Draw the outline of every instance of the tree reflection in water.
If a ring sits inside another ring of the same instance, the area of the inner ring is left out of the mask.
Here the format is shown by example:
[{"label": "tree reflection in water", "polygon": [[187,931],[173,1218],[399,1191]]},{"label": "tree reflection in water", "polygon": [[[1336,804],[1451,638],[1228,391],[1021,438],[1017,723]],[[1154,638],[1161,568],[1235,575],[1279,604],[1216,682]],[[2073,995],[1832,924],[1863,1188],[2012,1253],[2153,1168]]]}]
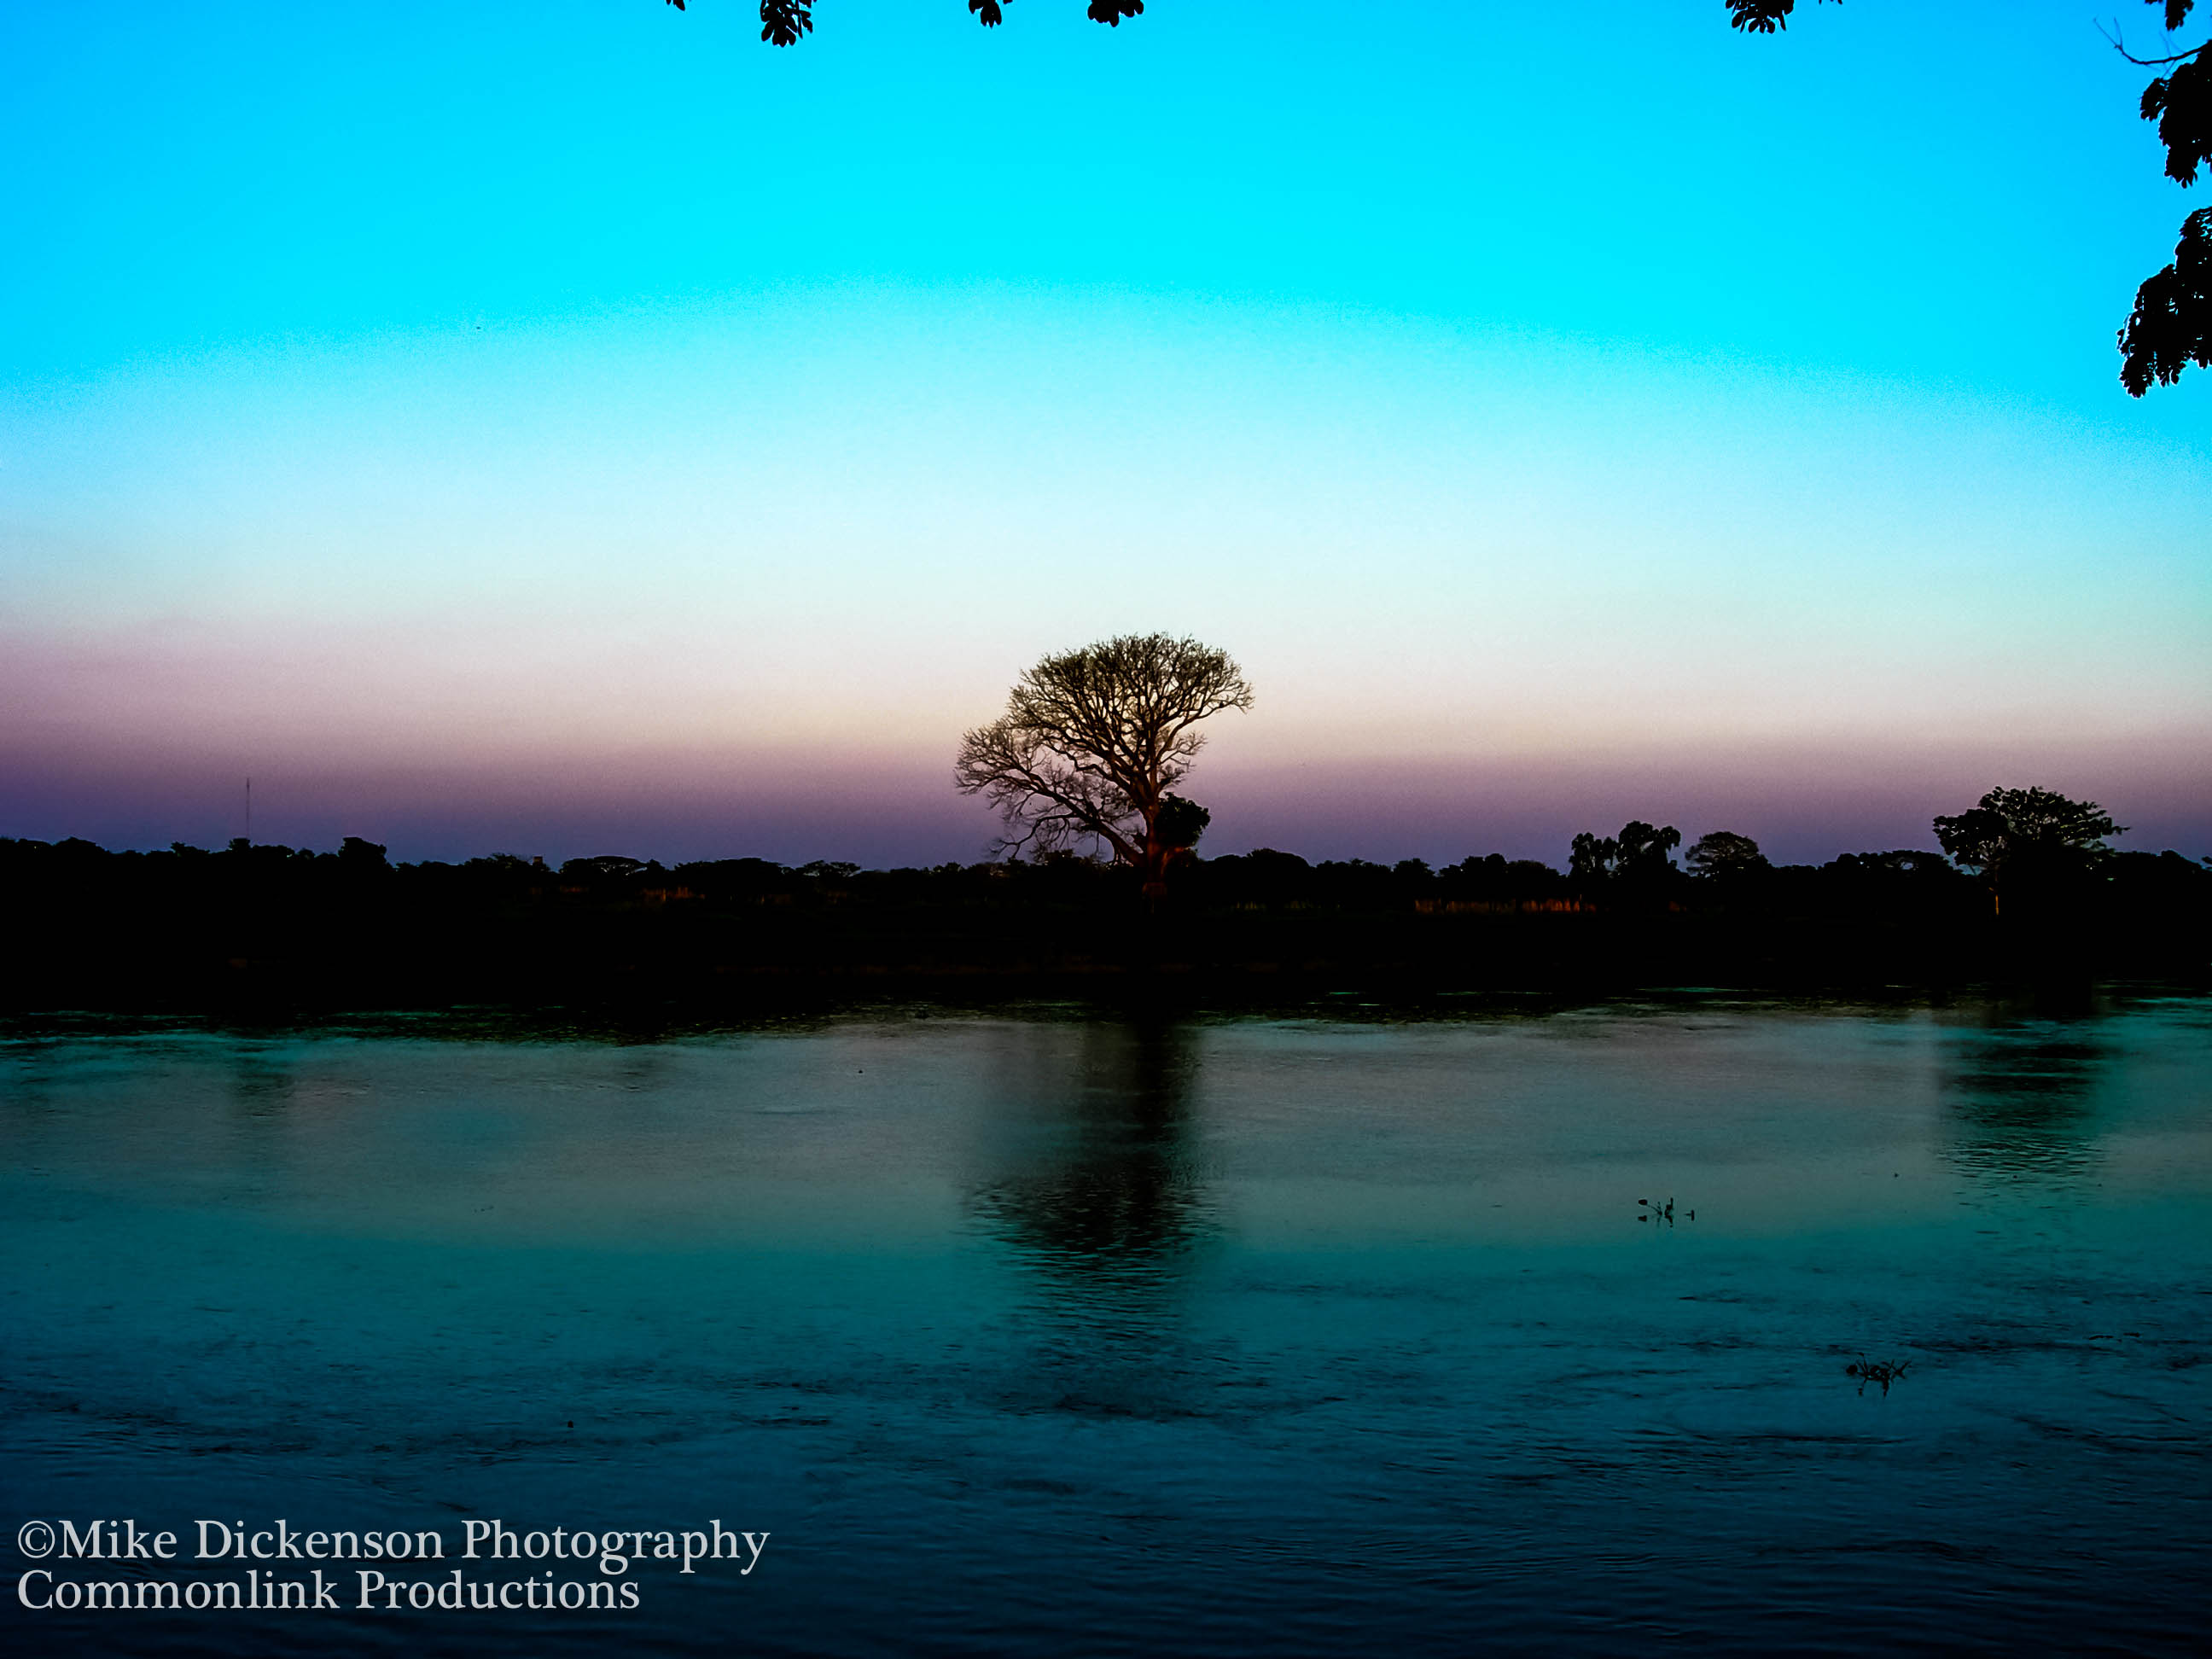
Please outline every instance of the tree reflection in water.
[{"label": "tree reflection in water", "polygon": [[296,1081],[288,1056],[279,1051],[264,1052],[242,1044],[234,1061],[231,1088],[234,1104],[241,1117],[250,1120],[276,1116],[292,1103]]},{"label": "tree reflection in water", "polygon": [[1182,1294],[1202,1249],[1218,1224],[1199,1167],[1192,1098],[1196,1056],[1192,1030],[1164,1021],[1060,1027],[1029,1057],[1008,1117],[994,1125],[988,1172],[969,1191],[970,1213],[981,1229],[1006,1244],[1030,1279],[1036,1295],[1021,1314],[1024,1357],[1009,1404],[1086,1413],[1158,1418],[1189,1415],[1200,1379],[1217,1362],[1189,1348]]},{"label": "tree reflection in water", "polygon": [[2033,1020],[1999,1024],[1969,1032],[1949,1051],[1945,1085],[1950,1108],[1945,1154],[1964,1174],[1991,1177],[2077,1178],[2089,1171],[2098,1160],[2098,1096],[2113,1058],[2089,1021]]},{"label": "tree reflection in water", "polygon": [[1001,1167],[976,1186],[969,1201],[977,1220],[1054,1278],[1086,1285],[1157,1284],[1176,1274],[1191,1249],[1212,1231],[1212,1218],[1194,1160],[1189,1097],[1194,1054],[1189,1029],[1171,1023],[1109,1024],[1083,1024],[1072,1053],[1055,1055],[1058,1064],[1025,1079],[1031,1114],[1018,1136],[997,1149]]}]

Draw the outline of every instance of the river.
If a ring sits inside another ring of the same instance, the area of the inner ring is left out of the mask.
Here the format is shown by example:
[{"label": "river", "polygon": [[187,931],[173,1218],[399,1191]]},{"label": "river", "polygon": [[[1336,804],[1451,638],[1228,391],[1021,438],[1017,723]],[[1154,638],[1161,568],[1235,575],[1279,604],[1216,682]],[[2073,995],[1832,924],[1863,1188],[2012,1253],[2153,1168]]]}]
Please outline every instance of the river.
[{"label": "river", "polygon": [[[1282,1018],[884,1008],[723,1030],[633,1030],[468,1012],[266,1030],[82,1017],[0,1027],[0,1445],[12,1550],[1,1628],[16,1652],[1000,1654],[1626,1652],[1676,1640],[1723,1652],[2080,1647],[2202,1650],[2212,1501],[2212,999],[2139,992],[2062,1019],[1994,1002],[1863,1006],[1679,996],[1578,1008],[1494,1004],[1402,1018],[1352,1000]],[[271,1588],[318,1571],[334,1607],[67,1609],[65,1583]],[[21,1527],[106,1520],[173,1534],[173,1559],[78,1559]],[[289,1554],[303,1534],[433,1533],[416,1560]],[[483,1610],[465,1598],[526,1579],[546,1596],[600,1582],[599,1607]],[[757,1553],[683,1564],[655,1551],[712,1523]],[[496,1523],[544,1555],[464,1556]]]}]

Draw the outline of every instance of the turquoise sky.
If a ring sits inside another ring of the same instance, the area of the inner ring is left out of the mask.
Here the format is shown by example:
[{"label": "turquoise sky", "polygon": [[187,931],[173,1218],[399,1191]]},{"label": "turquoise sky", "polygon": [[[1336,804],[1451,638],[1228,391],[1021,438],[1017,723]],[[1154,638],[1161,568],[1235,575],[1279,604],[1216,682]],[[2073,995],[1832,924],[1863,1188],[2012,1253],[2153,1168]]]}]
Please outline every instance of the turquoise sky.
[{"label": "turquoise sky", "polygon": [[[2119,390],[2112,334],[2203,191],[2175,188],[2134,105],[2142,83],[2071,3],[1867,0],[1805,9],[1786,36],[1737,35],[1718,0],[1629,0],[1568,8],[1414,0],[1381,11],[1304,0],[1164,0],[1110,32],[1071,0],[1021,0],[988,33],[954,0],[825,0],[802,47],[766,48],[743,0],[185,8],[123,1],[0,11],[0,833],[155,844],[235,835],[251,773],[258,839],[386,839],[398,854],[750,852],[899,862],[981,855],[988,822],[949,788],[952,747],[1041,653],[1128,629],[1191,632],[1232,650],[1260,690],[1193,780],[1222,851],[1267,842],[1321,855],[1562,854],[1566,835],[1637,817],[1754,833],[1787,857],[1928,842],[1926,820],[2003,782],[2096,795],[2150,844],[2212,853],[2212,395],[2203,375],[2137,403]],[[2131,46],[2164,50],[2151,8],[2124,6]]]}]

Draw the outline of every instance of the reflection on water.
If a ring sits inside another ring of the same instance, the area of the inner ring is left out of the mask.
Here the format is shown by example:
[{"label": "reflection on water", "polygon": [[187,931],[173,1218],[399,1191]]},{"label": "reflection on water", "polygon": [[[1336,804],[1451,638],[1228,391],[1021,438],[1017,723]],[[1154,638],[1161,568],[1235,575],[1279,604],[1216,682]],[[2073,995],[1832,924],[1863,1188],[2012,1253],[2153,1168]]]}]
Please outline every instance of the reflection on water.
[{"label": "reflection on water", "polygon": [[[90,1026],[0,1039],[0,1488],[11,1516],[252,1516],[403,1527],[494,1514],[525,1526],[732,1523],[774,1533],[769,1564],[751,1580],[641,1572],[643,1603],[624,1621],[323,1615],[218,1624],[91,1617],[2,1626],[13,1652],[545,1654],[779,1652],[832,1656],[1630,1650],[1662,1642],[1722,1653],[2083,1645],[2194,1652],[2211,1610],[2197,1580],[2212,1538],[2212,1348],[2201,1310],[2212,1273],[2212,1001],[2143,1001],[2074,1023],[1681,1000],[1540,1015],[1382,1023],[876,1017],[653,1040],[434,1020],[279,1034]],[[1639,1195],[1682,1199],[1674,1228],[1640,1224]],[[1862,1355],[1893,1384],[1860,1392]]]},{"label": "reflection on water", "polygon": [[1006,1408],[1114,1418],[1188,1417],[1207,1385],[1203,1357],[1192,1353],[1183,1293],[1201,1249],[1220,1226],[1199,1165],[1192,1090],[1200,1060],[1192,1028],[1170,1021],[1089,1023],[1078,1029],[1071,1048],[1054,1046],[1014,1071],[1005,1113],[983,1126],[985,1170],[967,1194],[968,1213],[1031,1283],[1021,1362],[1006,1383]]},{"label": "reflection on water", "polygon": [[291,1101],[295,1081],[292,1069],[284,1054],[242,1046],[234,1060],[231,1082],[232,1095],[241,1117],[248,1120],[269,1117],[282,1111]]},{"label": "reflection on water", "polygon": [[1082,1026],[1073,1063],[1058,1074],[1037,1077],[1036,1118],[998,1152],[1008,1166],[987,1176],[969,1201],[978,1220],[1027,1255],[1040,1270],[1077,1284],[1154,1282],[1175,1267],[1213,1224],[1196,1164],[1189,1094],[1195,1057],[1189,1028],[1164,1022],[1101,1023]]},{"label": "reflection on water", "polygon": [[2074,1180],[2092,1173],[2099,1161],[2097,1096],[2115,1056],[2091,1019],[2061,1024],[2042,1020],[2004,1024],[1966,1032],[1948,1055],[1944,1080],[1948,1113],[1946,1154],[1961,1171],[1974,1176]]}]

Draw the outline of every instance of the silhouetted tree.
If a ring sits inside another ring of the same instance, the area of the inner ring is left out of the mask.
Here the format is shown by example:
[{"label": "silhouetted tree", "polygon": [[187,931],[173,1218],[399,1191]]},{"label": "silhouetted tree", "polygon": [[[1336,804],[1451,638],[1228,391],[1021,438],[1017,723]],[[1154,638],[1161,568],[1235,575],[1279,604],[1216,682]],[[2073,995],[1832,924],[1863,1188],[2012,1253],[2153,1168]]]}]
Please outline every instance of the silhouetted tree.
[{"label": "silhouetted tree", "polygon": [[1590,832],[1577,833],[1571,844],[1569,877],[1578,887],[1586,891],[1612,878],[1620,853],[1618,841],[1613,838],[1601,838]]},{"label": "silhouetted tree", "polygon": [[1296,854],[1261,847],[1243,855],[1224,855],[1203,861],[1199,866],[1205,890],[1228,902],[1259,907],[1296,901],[1306,896],[1312,868],[1307,860]]},{"label": "silhouetted tree", "polygon": [[1685,865],[1692,874],[1705,878],[1723,878],[1771,867],[1754,839],[1735,832],[1713,831],[1702,836],[1685,854]]},{"label": "silhouetted tree", "polygon": [[1943,850],[1961,867],[1979,872],[1990,887],[1993,902],[2000,905],[2004,891],[2023,885],[2045,885],[2077,877],[2109,851],[2105,838],[2125,833],[2097,803],[2075,800],[2037,787],[2025,789],[1993,788],[1972,809],[1957,816],[1936,816],[1932,823]]},{"label": "silhouetted tree", "polygon": [[1154,827],[1159,842],[1170,854],[1188,851],[1195,847],[1210,823],[1210,810],[1171,792],[1165,795]]},{"label": "silhouetted tree", "polygon": [[1510,861],[1499,853],[1485,855],[1473,855],[1437,872],[1437,879],[1447,898],[1453,901],[1512,902],[1557,897],[1566,889],[1567,882],[1554,868],[1533,859]]},{"label": "silhouetted tree", "polygon": [[2083,857],[2106,852],[2104,838],[2125,833],[2097,803],[2075,800],[2037,787],[2025,789],[1993,788],[1969,811],[1953,817],[1936,817],[1932,823],[1944,851],[1964,867],[1993,870],[2027,854],[2057,850]]},{"label": "silhouetted tree", "polygon": [[1599,837],[1589,831],[1577,835],[1571,844],[1569,872],[1570,883],[1586,895],[1609,888],[1618,893],[1645,895],[1665,880],[1678,874],[1668,855],[1680,842],[1680,832],[1672,826],[1657,827],[1638,819],[1625,824],[1616,837]]},{"label": "silhouetted tree", "polygon": [[1254,695],[1227,653],[1186,638],[1154,635],[1122,636],[1042,659],[1012,689],[1005,716],[965,734],[955,764],[961,793],[984,795],[1000,811],[1008,830],[1000,847],[1009,854],[1048,851],[1085,838],[1105,843],[1119,862],[1139,871],[1148,890],[1158,892],[1178,836],[1204,826],[1204,811],[1170,795],[1203,744],[1197,724],[1224,710],[1249,708]]},{"label": "silhouetted tree", "polygon": [[1632,821],[1622,828],[1617,839],[1619,851],[1615,868],[1616,877],[1632,879],[1645,879],[1674,871],[1669,854],[1681,843],[1680,831],[1672,826],[1656,827],[1641,821]]}]

